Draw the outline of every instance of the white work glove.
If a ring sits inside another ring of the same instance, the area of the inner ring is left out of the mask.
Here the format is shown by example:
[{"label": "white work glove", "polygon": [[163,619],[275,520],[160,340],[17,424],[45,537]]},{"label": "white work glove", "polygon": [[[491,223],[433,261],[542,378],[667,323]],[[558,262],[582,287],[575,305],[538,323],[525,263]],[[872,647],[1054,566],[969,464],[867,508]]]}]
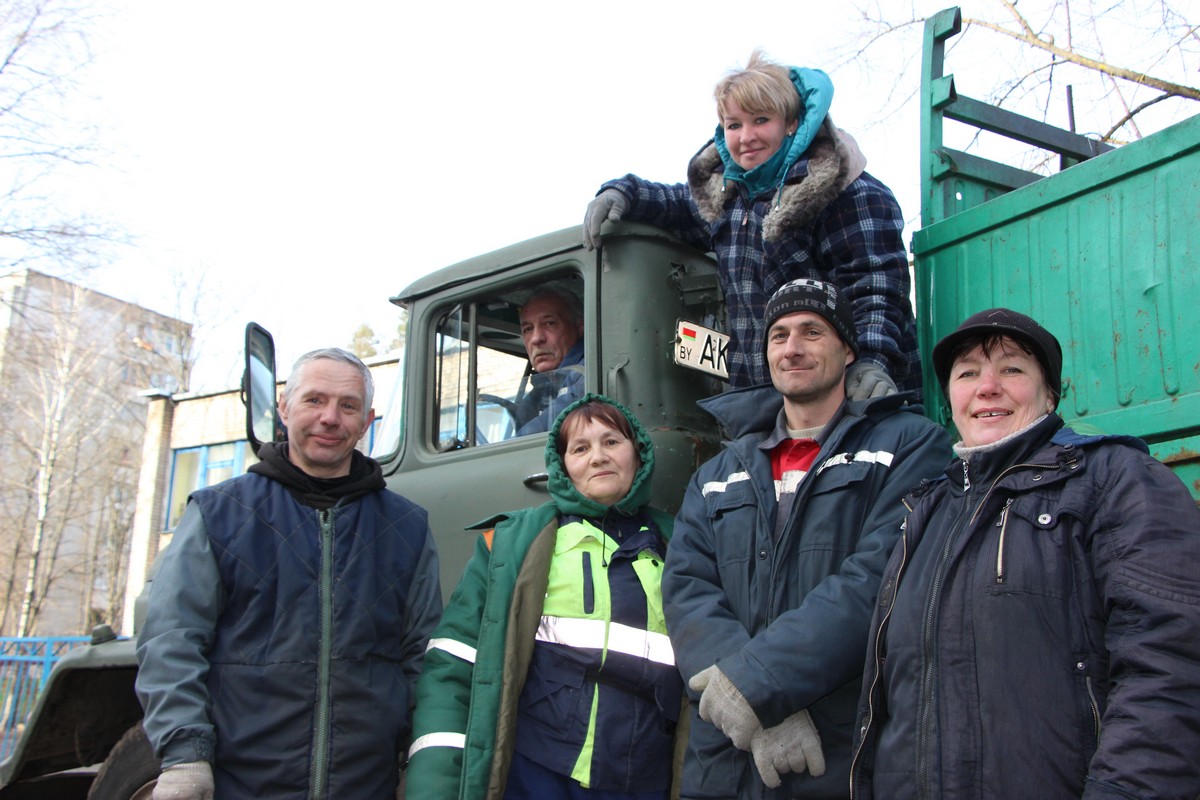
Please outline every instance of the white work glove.
[{"label": "white work glove", "polygon": [[870,362],[862,361],[857,361],[850,364],[846,371],[845,386],[846,395],[849,400],[864,400],[882,397],[897,393],[898,389],[890,376],[880,367]]},{"label": "white work glove", "polygon": [[689,680],[689,688],[702,694],[699,704],[699,714],[702,719],[712,724],[730,738],[736,748],[749,752],[753,735],[762,729],[760,721],[739,690],[720,670],[714,665],[698,673]]},{"label": "white work glove", "polygon": [[214,800],[214,785],[211,767],[207,760],[173,765],[162,771],[151,796],[151,800]]},{"label": "white work glove", "polygon": [[751,739],[751,753],[764,784],[771,789],[781,786],[780,773],[802,773],[807,769],[815,778],[824,775],[826,767],[818,732],[807,710],[800,710],[777,725],[757,732]]},{"label": "white work glove", "polygon": [[586,248],[590,251],[600,244],[600,231],[603,221],[618,222],[628,208],[628,200],[624,194],[616,189],[610,188],[603,191],[589,203],[585,215],[583,235]]}]

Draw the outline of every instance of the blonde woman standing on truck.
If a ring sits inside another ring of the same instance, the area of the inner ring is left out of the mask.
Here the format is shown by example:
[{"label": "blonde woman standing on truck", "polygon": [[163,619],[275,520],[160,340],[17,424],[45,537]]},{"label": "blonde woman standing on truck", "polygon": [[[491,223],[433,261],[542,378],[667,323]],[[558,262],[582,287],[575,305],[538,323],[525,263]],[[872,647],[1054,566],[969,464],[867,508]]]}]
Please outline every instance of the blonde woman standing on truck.
[{"label": "blonde woman standing on truck", "polygon": [[734,71],[717,84],[714,94],[719,122],[715,135],[689,162],[686,184],[653,183],[631,174],[605,183],[585,212],[584,243],[591,249],[598,245],[603,221],[639,221],[662,228],[698,249],[717,253],[730,337],[730,385],[736,388],[771,382],[759,344],[763,338],[761,323],[768,298],[786,283],[799,277],[834,283],[853,305],[860,355],[847,376],[847,393],[852,401],[921,388],[921,379],[901,211],[889,188],[864,171],[865,159],[853,139],[834,126],[828,115],[834,85],[822,70],[775,65],[756,49],[744,70]]}]

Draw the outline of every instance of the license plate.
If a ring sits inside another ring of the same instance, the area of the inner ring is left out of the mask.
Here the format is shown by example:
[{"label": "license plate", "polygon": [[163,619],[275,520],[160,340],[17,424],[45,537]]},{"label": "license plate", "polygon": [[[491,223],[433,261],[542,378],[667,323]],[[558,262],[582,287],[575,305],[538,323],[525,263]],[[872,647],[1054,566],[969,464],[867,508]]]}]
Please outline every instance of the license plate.
[{"label": "license plate", "polygon": [[728,376],[727,356],[729,339],[728,335],[696,324],[680,320],[677,324],[677,334],[674,347],[674,363],[680,365],[708,373],[727,380]]}]

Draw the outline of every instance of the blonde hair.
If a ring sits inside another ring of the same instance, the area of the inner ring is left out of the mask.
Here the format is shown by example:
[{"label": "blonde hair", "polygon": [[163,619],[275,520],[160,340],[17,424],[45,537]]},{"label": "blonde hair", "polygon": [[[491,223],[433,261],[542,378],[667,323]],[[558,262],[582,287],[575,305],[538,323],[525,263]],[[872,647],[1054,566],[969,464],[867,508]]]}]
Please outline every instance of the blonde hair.
[{"label": "blonde hair", "polygon": [[770,61],[761,49],[756,48],[752,53],[744,69],[730,71],[715,87],[714,93],[719,121],[723,122],[725,104],[731,100],[747,113],[770,113],[781,117],[789,124],[799,119],[800,97],[791,79],[790,68]]}]

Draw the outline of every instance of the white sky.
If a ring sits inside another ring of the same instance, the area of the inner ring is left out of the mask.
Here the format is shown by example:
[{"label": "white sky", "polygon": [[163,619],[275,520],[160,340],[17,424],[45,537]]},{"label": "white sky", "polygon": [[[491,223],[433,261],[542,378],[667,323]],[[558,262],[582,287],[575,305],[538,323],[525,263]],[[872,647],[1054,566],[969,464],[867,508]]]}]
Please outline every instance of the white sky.
[{"label": "white sky", "polygon": [[[217,389],[237,383],[242,327],[252,319],[275,333],[283,373],[293,357],[317,346],[346,345],[358,324],[368,322],[385,342],[395,328],[396,310],[386,300],[420,275],[468,257],[581,221],[587,203],[603,180],[629,172],[660,181],[682,181],[688,157],[711,135],[716,121],[710,92],[715,82],[759,45],[779,62],[828,68],[856,29],[850,4],[763,0],[745,4],[691,0],[568,2],[318,3],[311,0],[108,1],[114,12],[95,33],[90,90],[98,97],[109,167],[86,174],[85,202],[137,238],[95,282],[109,294],[175,315],[171,271],[200,275],[219,298],[204,313],[219,328],[204,332],[194,388]],[[834,71],[833,119],[857,137],[871,172],[892,187],[910,221],[919,215],[916,108],[879,122],[897,71],[919,63],[919,38],[908,37],[906,46],[879,51],[871,63]],[[950,4],[943,1],[913,3],[924,14]],[[915,91],[919,77],[914,67],[903,91]],[[990,85],[960,91],[980,96]]]}]

